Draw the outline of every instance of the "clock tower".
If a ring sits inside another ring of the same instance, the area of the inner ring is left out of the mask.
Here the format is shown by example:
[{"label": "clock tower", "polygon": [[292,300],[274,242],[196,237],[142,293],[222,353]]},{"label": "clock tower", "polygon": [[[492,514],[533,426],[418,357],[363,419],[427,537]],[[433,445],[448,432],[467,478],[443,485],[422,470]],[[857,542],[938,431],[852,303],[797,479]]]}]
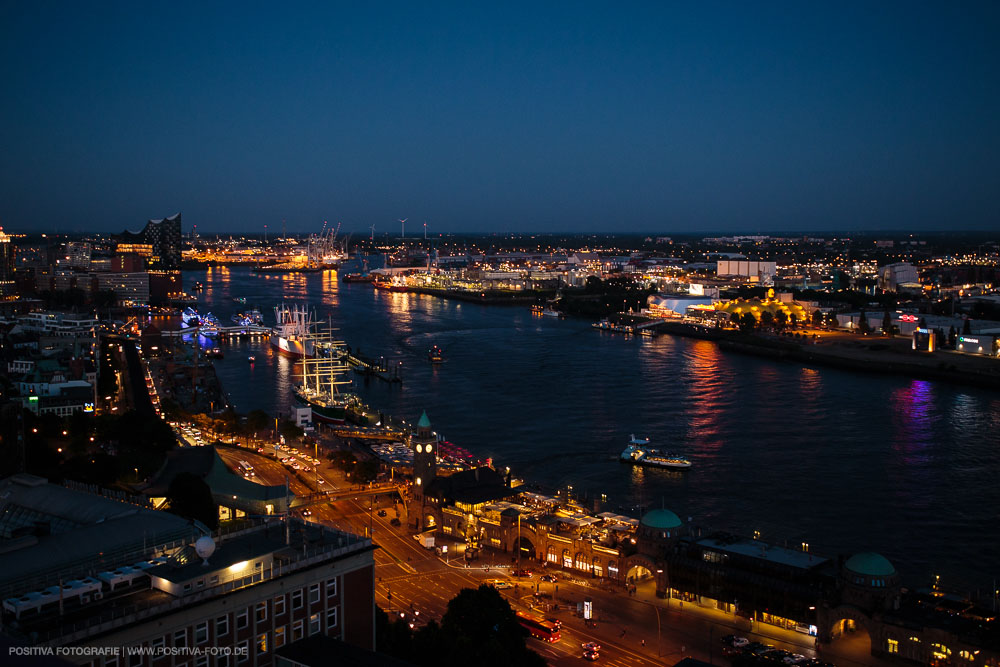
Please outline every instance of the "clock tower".
[{"label": "clock tower", "polygon": [[416,432],[410,436],[410,446],[413,452],[413,497],[417,504],[424,505],[424,491],[427,485],[436,477],[437,441],[435,434],[431,431],[431,424],[424,410],[419,420]]}]

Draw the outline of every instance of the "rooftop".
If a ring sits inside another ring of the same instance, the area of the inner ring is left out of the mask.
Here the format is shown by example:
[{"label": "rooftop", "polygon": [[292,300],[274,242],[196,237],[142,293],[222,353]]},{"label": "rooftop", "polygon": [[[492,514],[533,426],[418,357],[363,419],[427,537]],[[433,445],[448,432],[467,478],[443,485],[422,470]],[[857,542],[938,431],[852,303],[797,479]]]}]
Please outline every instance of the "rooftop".
[{"label": "rooftop", "polygon": [[808,552],[771,545],[758,540],[740,537],[719,535],[699,540],[697,544],[720,552],[763,560],[801,569],[812,569],[828,562],[828,558],[817,556]]},{"label": "rooftop", "polygon": [[[207,531],[204,527],[181,517],[86,491],[58,486],[34,475],[18,474],[0,481],[0,598],[19,592],[12,589],[30,587],[32,579],[51,575],[58,581],[58,572],[91,569],[99,564],[103,568],[126,564],[130,559],[128,552],[142,549],[147,544],[160,544],[196,537]],[[114,562],[119,554],[122,558],[122,563]]]},{"label": "rooftop", "polygon": [[[95,632],[106,632],[161,614],[166,609],[190,606],[300,570],[307,569],[372,551],[374,547],[371,540],[293,518],[287,527],[280,517],[236,523],[214,534],[215,549],[204,558],[196,553],[193,539],[170,545],[150,545],[144,555],[147,560],[88,577],[84,565],[78,568],[81,579],[69,581],[54,576],[37,588],[21,588],[16,595],[3,600],[3,627],[9,636],[26,640],[33,633],[37,642],[56,641],[70,643],[95,636]],[[59,594],[59,583],[64,585],[65,594]],[[94,590],[103,591],[103,596],[91,595]]]}]

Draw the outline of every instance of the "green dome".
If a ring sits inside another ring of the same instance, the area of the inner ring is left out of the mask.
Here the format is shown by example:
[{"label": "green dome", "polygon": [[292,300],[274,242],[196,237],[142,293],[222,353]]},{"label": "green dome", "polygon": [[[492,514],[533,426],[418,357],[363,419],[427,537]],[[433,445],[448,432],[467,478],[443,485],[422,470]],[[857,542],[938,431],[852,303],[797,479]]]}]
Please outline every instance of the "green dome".
[{"label": "green dome", "polygon": [[850,571],[861,575],[870,576],[887,576],[894,575],[896,571],[893,565],[884,557],[878,553],[870,552],[856,554],[848,559],[845,566]]},{"label": "green dome", "polygon": [[672,529],[680,527],[682,523],[679,517],[674,513],[665,509],[658,509],[646,513],[641,519],[641,525],[658,530],[663,529]]}]

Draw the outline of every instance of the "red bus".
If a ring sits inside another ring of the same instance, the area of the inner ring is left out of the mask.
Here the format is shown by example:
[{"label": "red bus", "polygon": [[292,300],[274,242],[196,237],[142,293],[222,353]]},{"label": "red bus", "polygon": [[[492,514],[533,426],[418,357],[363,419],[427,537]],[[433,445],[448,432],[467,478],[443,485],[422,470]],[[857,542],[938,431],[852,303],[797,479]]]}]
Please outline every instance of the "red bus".
[{"label": "red bus", "polygon": [[521,626],[528,630],[532,637],[548,642],[556,642],[560,640],[561,634],[559,627],[555,624],[537,615],[519,611],[515,613]]}]

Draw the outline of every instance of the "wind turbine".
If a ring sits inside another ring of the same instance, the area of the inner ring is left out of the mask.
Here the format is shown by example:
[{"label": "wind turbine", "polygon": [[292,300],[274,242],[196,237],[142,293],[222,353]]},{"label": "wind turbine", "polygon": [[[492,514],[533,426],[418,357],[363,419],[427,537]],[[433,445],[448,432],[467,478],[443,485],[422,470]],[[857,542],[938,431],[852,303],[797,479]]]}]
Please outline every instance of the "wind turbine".
[{"label": "wind turbine", "polygon": [[371,239],[369,239],[373,242],[374,237],[375,225],[374,224],[370,227],[371,233]]},{"label": "wind turbine", "polygon": [[401,224],[401,238],[405,238],[405,222],[409,219],[407,218],[403,219],[398,220]]},{"label": "wind turbine", "polygon": [[426,221],[423,222],[424,235],[424,239],[426,242],[427,238],[427,225]]}]

